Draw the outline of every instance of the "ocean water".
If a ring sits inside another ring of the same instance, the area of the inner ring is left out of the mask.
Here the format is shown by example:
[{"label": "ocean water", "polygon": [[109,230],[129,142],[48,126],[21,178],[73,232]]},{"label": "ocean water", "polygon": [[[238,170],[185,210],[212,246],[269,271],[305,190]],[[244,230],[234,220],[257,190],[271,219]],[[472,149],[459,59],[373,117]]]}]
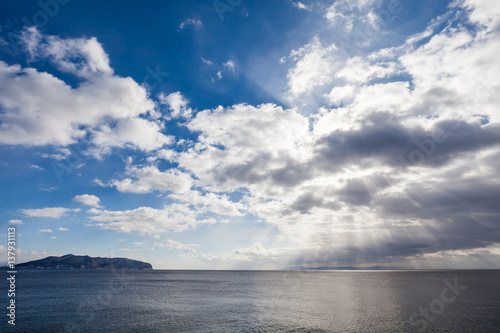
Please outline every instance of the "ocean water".
[{"label": "ocean water", "polygon": [[[426,271],[120,271],[90,271],[18,271],[16,284],[16,327],[8,326],[5,313],[0,328],[6,332],[226,332],[500,332],[500,270]],[[2,304],[7,305],[6,290],[2,289]]]}]

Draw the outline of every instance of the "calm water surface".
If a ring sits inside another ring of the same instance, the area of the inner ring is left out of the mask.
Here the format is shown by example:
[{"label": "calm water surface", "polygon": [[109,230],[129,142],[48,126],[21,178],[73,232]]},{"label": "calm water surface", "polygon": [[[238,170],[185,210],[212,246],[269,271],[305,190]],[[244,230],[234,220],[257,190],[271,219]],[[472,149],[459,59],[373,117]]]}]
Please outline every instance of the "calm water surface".
[{"label": "calm water surface", "polygon": [[[15,330],[7,324],[5,313],[0,328],[7,332],[247,332],[485,332],[500,332],[500,271],[450,271],[247,271],[19,271],[17,275],[17,313]],[[2,289],[2,304],[7,305],[6,289]],[[458,284],[459,290],[451,290],[445,280],[452,286]]]}]

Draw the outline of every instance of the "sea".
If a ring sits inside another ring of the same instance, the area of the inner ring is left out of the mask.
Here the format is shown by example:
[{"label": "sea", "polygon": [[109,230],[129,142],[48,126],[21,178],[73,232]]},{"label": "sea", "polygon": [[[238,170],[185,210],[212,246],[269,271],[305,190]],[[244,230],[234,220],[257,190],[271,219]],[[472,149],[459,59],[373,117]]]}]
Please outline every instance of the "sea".
[{"label": "sea", "polygon": [[[369,332],[500,332],[500,270],[358,271],[194,271],[166,270],[19,270],[16,277],[16,308],[15,327],[7,323],[8,317],[2,314],[1,332],[124,332]],[[5,282],[2,288],[3,312],[7,313],[7,291]]]}]

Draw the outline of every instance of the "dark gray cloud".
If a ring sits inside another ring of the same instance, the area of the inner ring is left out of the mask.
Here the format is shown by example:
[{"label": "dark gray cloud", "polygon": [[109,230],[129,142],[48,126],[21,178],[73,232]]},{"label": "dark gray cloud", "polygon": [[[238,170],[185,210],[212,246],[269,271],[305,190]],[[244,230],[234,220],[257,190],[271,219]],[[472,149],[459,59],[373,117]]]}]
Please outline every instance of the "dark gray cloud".
[{"label": "dark gray cloud", "polygon": [[358,205],[365,205],[370,203],[371,199],[371,195],[367,187],[362,179],[349,179],[344,187],[338,191],[339,199],[344,202],[349,204]]},{"label": "dark gray cloud", "polygon": [[439,251],[473,249],[484,247],[499,241],[499,234],[500,228],[489,228],[470,217],[462,216],[451,220],[441,221],[440,224],[411,226],[390,226],[389,231],[384,237],[369,237],[369,235],[343,233],[336,236],[330,235],[317,251],[305,251],[289,263],[293,265],[330,265],[363,264],[391,262],[398,258],[402,259],[419,255],[434,253]]},{"label": "dark gray cloud", "polygon": [[338,210],[341,205],[335,201],[329,200],[322,194],[311,192],[307,192],[300,195],[293,203],[283,214],[290,214],[294,211],[298,211],[302,214],[310,213],[310,210],[316,207],[329,209],[330,210]]},{"label": "dark gray cloud", "polygon": [[[255,156],[251,159],[237,164],[233,164],[218,168],[212,171],[214,179],[218,185],[222,185],[230,183],[238,184],[242,186],[264,183],[271,184],[280,188],[294,187],[313,177],[312,168],[310,164],[299,163],[290,157],[285,156],[278,158],[267,153],[262,153]],[[277,168],[270,168],[269,164],[279,164],[283,166]]]},{"label": "dark gray cloud", "polygon": [[[315,252],[305,252],[294,261],[291,265],[332,264],[337,265],[350,264],[354,262],[358,264],[389,261],[395,258],[402,258],[448,250],[459,250],[479,248],[500,242],[500,182],[495,179],[470,178],[442,181],[438,183],[413,184],[400,193],[388,195],[375,195],[370,206],[379,212],[377,219],[388,222],[379,228],[380,234],[375,230],[372,234],[354,233],[347,233],[323,235],[320,249]],[[354,189],[362,188],[359,180],[351,182]],[[420,221],[414,226],[410,221]]]},{"label": "dark gray cloud", "polygon": [[387,114],[379,113],[368,118],[360,129],[348,131],[337,131],[319,140],[314,163],[319,168],[326,171],[335,171],[345,166],[355,164],[360,165],[385,164],[393,167],[424,166],[433,167],[442,166],[461,154],[472,152],[500,144],[500,126],[494,125],[469,124],[463,121],[453,121],[449,120],[438,122],[430,132],[420,128],[412,128],[406,127]]},{"label": "dark gray cloud", "polygon": [[380,196],[374,200],[374,205],[380,207],[384,215],[391,216],[399,216],[405,218],[429,219],[433,218],[438,219],[447,218],[461,214],[498,214],[500,217],[500,182],[495,179],[471,178],[473,179],[451,179],[434,183],[430,182],[423,184],[413,184],[407,187],[402,193]]}]

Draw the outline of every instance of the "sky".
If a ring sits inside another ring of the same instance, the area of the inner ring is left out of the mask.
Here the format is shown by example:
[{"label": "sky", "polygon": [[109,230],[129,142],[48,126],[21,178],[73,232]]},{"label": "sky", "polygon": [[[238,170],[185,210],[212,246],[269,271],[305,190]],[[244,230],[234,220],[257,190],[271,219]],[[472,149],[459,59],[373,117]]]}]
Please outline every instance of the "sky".
[{"label": "sky", "polygon": [[150,262],[155,269],[175,269],[434,268],[500,268],[500,57],[500,2],[493,0],[360,0],[298,1],[288,0],[106,1],[43,0],[39,2],[0,1],[0,262],[6,262],[7,227],[17,227],[18,262],[65,254],[131,258]]}]

